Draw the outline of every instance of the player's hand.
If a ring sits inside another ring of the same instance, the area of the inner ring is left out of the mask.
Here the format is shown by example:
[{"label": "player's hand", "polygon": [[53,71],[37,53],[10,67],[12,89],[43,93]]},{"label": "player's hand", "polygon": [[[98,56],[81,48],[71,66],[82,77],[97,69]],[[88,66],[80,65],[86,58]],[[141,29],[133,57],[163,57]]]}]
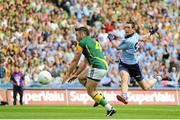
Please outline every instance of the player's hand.
[{"label": "player's hand", "polygon": [[111,41],[112,40],[116,39],[116,36],[112,34],[108,34],[107,38]]},{"label": "player's hand", "polygon": [[68,78],[67,82],[70,83],[76,79],[77,77],[77,75],[72,75]]},{"label": "player's hand", "polygon": [[63,78],[62,84],[66,83],[67,80],[68,82],[68,76],[66,74]]}]

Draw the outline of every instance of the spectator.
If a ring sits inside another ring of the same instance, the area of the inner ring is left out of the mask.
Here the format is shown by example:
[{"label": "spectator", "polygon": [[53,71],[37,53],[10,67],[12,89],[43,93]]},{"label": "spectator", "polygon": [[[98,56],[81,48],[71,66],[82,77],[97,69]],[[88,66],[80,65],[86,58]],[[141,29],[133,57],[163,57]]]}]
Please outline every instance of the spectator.
[{"label": "spectator", "polygon": [[[38,70],[34,70],[37,68],[49,69],[51,73],[58,77],[62,77],[66,68],[71,60],[69,56],[73,56],[71,52],[74,48],[71,51],[72,42],[76,44],[76,34],[74,31],[74,27],[83,25],[91,29],[90,34],[97,38],[103,48],[103,51],[109,63],[110,70],[114,67],[118,67],[116,61],[119,57],[119,53],[111,47],[109,40],[107,38],[108,32],[116,33],[117,36],[123,38],[125,33],[122,29],[124,25],[124,21],[129,21],[130,18],[137,23],[136,28],[142,28],[138,31],[142,34],[147,32],[151,27],[158,26],[159,28],[158,34],[152,37],[145,44],[141,43],[139,59],[142,66],[151,70],[143,69],[144,73],[148,71],[148,76],[144,77],[153,77],[157,70],[159,74],[163,74],[164,71],[172,72],[172,68],[175,67],[178,74],[179,72],[179,63],[180,57],[179,42],[179,25],[180,27],[178,11],[179,0],[172,0],[169,2],[151,0],[151,1],[143,0],[145,1],[135,0],[136,1],[128,0],[95,0],[91,1],[85,0],[48,0],[44,1],[34,0],[33,1],[23,0],[7,2],[2,0],[0,9],[2,14],[0,14],[0,41],[3,41],[0,45],[0,51],[4,54],[6,67],[2,64],[0,68],[0,78],[3,73],[7,73],[4,78],[6,82],[0,79],[1,83],[5,83],[9,82],[5,79],[10,77],[11,69],[15,62],[23,64],[22,70],[27,72],[24,74],[30,76],[30,82],[34,82],[32,79],[34,74],[38,74]],[[161,65],[166,61],[167,67]],[[67,54],[66,51],[70,51]]]},{"label": "spectator", "polygon": [[178,85],[178,81],[180,76],[179,75],[177,72],[177,71],[175,67],[173,67],[172,70],[171,74],[170,72],[171,84],[172,86],[177,87]]},{"label": "spectator", "polygon": [[7,79],[6,69],[4,65],[5,63],[4,64],[5,60],[4,57],[1,53],[0,58],[0,84],[6,83],[5,82]]},{"label": "spectator", "polygon": [[168,59],[170,55],[169,52],[167,44],[166,44],[164,48],[164,50],[162,58],[165,63]]},{"label": "spectator", "polygon": [[13,100],[13,105],[16,105],[17,97],[17,93],[19,93],[20,97],[20,105],[23,105],[23,98],[24,84],[24,75],[21,71],[21,69],[19,65],[15,65],[14,71],[12,72],[11,77],[10,79],[12,84],[13,84],[13,96],[14,102]]}]

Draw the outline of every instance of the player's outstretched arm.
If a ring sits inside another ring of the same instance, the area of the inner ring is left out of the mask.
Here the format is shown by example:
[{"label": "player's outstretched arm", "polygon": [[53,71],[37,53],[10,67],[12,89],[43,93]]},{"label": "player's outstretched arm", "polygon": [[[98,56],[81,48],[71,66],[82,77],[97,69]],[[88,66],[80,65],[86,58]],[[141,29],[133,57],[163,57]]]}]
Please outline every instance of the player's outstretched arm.
[{"label": "player's outstretched arm", "polygon": [[71,82],[77,78],[86,68],[88,64],[87,60],[85,57],[84,61],[81,62],[76,71],[72,73],[70,77],[69,77],[67,81],[70,82]]},{"label": "player's outstretched arm", "polygon": [[146,34],[142,36],[142,40],[145,40],[149,37],[154,34],[158,31],[158,27],[155,28],[151,30]]},{"label": "player's outstretched arm", "polygon": [[65,83],[68,79],[68,78],[76,68],[77,65],[80,59],[82,52],[81,54],[78,50],[75,54],[75,55],[70,65],[64,78],[63,79],[62,84]]},{"label": "player's outstretched arm", "polygon": [[88,62],[86,58],[85,57],[84,61],[82,61],[80,65],[79,66],[79,67],[76,72],[75,75],[78,76],[84,69],[85,71],[86,66],[87,68]]}]

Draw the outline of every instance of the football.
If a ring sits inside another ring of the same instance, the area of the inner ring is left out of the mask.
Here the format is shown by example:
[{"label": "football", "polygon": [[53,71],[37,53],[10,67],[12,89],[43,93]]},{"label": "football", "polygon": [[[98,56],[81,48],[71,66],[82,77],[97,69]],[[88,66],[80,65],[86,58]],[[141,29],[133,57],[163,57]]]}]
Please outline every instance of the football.
[{"label": "football", "polygon": [[38,79],[39,83],[44,84],[44,85],[49,84],[52,80],[53,78],[50,72],[43,70],[45,71],[41,71],[38,76]]}]

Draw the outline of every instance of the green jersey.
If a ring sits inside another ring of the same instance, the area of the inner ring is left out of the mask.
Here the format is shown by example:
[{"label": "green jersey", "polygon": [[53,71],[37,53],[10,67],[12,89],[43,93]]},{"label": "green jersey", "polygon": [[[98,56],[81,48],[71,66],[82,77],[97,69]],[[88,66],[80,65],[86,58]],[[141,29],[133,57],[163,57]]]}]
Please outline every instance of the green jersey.
[{"label": "green jersey", "polygon": [[94,39],[89,36],[87,36],[83,38],[77,45],[77,49],[78,51],[83,53],[83,54],[86,58],[90,65],[95,68],[103,69],[107,69],[108,65],[106,61],[102,52],[102,48],[99,43],[100,42],[98,42]]}]

